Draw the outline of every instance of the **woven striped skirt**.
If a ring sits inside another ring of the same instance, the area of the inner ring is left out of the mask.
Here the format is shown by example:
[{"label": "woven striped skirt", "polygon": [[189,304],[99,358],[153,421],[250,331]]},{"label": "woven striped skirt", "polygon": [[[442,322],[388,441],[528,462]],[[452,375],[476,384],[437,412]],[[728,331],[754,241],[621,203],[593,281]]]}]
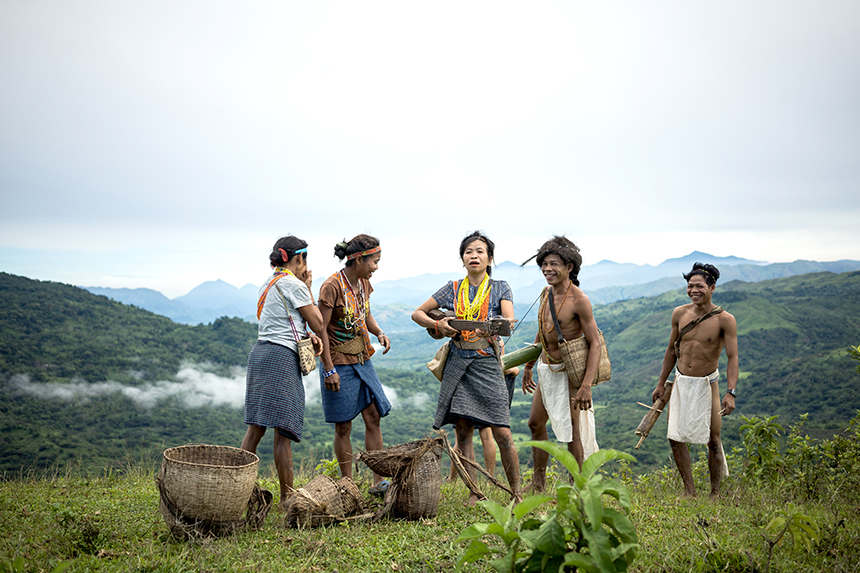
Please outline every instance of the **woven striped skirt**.
[{"label": "woven striped skirt", "polygon": [[321,396],[325,419],[326,423],[341,423],[351,421],[374,402],[381,417],[387,416],[391,409],[391,405],[385,394],[376,372],[370,360],[366,360],[363,364],[341,365],[334,365],[340,379],[340,388],[338,392],[333,392],[325,388],[323,372],[320,367],[320,378]]},{"label": "woven striped skirt", "polygon": [[249,355],[246,382],[245,413],[244,423],[265,427],[277,428],[282,436],[296,442],[301,441],[305,403],[305,394],[299,367],[298,353],[282,345],[258,340]]},{"label": "woven striped skirt", "polygon": [[438,429],[447,424],[453,423],[455,418],[466,418],[476,425],[495,427],[510,427],[510,407],[508,387],[501,371],[498,360],[495,356],[470,358],[463,358],[453,346],[449,352],[444,372],[433,427]]}]

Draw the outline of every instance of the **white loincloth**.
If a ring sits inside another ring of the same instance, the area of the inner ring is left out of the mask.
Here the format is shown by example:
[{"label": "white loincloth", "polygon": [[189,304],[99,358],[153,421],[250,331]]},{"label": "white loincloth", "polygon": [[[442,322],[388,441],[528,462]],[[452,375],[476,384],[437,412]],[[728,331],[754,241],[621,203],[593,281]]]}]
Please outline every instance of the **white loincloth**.
[{"label": "white loincloth", "polygon": [[[567,443],[572,442],[572,426],[568,380],[567,374],[562,364],[551,365],[538,361],[538,380],[540,385],[542,401],[548,416],[557,441]],[[594,412],[593,408],[586,411],[579,410],[580,420],[580,437],[584,453],[584,459],[588,458],[591,454],[599,450],[595,429]]]},{"label": "white loincloth", "polygon": [[[676,370],[672,392],[669,403],[667,438],[677,442],[700,444],[707,444],[710,440],[710,427],[713,405],[711,383],[718,383],[719,377],[719,370],[706,377],[694,377],[683,375]],[[720,446],[722,454],[722,475],[728,476],[728,468],[721,442]]]}]

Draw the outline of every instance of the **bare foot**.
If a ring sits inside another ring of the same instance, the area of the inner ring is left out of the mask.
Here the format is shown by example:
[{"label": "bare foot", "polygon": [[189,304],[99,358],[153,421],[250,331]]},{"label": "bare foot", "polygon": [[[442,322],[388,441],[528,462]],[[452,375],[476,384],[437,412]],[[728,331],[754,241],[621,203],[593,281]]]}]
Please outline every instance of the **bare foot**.
[{"label": "bare foot", "polygon": [[545,482],[543,481],[533,480],[527,490],[533,493],[541,493],[545,491]]}]

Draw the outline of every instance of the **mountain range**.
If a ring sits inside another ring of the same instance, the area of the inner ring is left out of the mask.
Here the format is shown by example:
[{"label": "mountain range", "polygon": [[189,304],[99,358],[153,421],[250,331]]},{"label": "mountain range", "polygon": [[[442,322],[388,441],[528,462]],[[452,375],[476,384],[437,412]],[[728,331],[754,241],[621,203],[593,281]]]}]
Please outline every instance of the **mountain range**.
[{"label": "mountain range", "polygon": [[[789,263],[765,263],[734,256],[717,257],[697,250],[683,257],[668,259],[656,266],[621,263],[605,260],[582,268],[579,276],[582,287],[595,305],[658,295],[684,286],[682,274],[689,271],[694,262],[701,261],[716,265],[721,271],[720,285],[733,280],[753,282],[817,272],[841,273],[860,269],[860,261],[846,260],[823,262],[800,260]],[[185,295],[172,299],[155,290],[142,288],[133,289],[125,288],[83,287],[91,293],[106,296],[116,301],[142,308],[184,324],[210,323],[221,317],[235,317],[254,322],[259,285],[249,284],[238,288],[221,280],[203,282]],[[389,332],[419,330],[410,319],[411,312],[447,281],[462,278],[463,272],[427,273],[417,276],[374,283],[373,314]],[[516,317],[523,317],[545,284],[538,267],[532,264],[524,267],[506,260],[493,268],[493,278],[508,281],[513,291]],[[322,279],[314,282],[314,291],[318,292]]]}]

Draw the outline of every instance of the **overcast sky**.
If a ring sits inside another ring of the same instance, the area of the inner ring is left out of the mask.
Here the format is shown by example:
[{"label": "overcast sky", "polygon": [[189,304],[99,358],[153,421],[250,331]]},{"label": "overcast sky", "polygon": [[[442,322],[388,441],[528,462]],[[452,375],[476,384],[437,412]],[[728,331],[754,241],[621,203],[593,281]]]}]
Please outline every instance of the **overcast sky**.
[{"label": "overcast sky", "polygon": [[767,261],[860,259],[860,1],[644,2],[206,2],[0,0],[0,271],[87,286],[155,288],[174,298],[206,280],[222,279],[237,286],[264,281],[273,240],[290,232],[310,242],[310,265],[318,278],[339,268],[332,254],[335,242],[366,231],[382,240],[383,257],[376,281],[460,269],[456,246],[471,229],[484,229],[497,243],[497,261],[523,261],[552,233],[565,233],[580,244],[587,265],[603,259],[651,265],[695,250]]}]

